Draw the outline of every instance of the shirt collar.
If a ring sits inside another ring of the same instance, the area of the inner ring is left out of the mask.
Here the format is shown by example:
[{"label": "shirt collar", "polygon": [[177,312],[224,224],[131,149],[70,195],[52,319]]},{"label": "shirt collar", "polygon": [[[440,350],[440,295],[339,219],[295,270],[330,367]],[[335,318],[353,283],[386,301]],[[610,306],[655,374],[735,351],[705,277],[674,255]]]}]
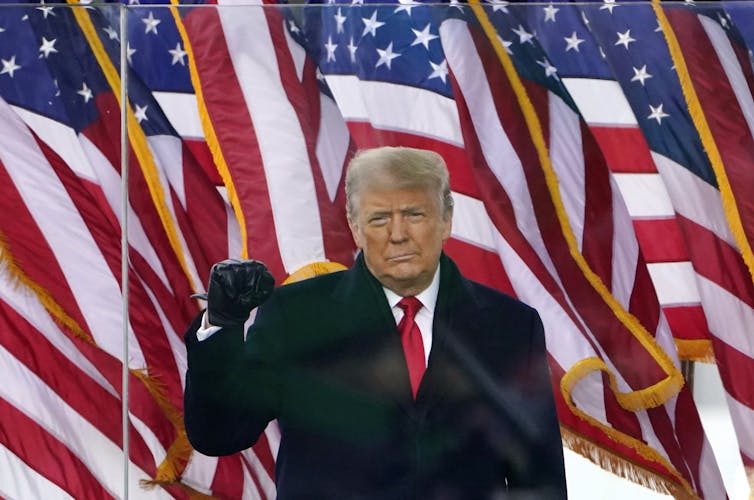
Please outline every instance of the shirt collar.
[{"label": "shirt collar", "polygon": [[[440,265],[439,262],[430,285],[426,289],[419,293],[416,297],[428,311],[432,315],[434,315],[434,311],[439,291],[440,277]],[[383,290],[391,308],[396,307],[398,303],[402,298],[401,296],[383,286]]]}]

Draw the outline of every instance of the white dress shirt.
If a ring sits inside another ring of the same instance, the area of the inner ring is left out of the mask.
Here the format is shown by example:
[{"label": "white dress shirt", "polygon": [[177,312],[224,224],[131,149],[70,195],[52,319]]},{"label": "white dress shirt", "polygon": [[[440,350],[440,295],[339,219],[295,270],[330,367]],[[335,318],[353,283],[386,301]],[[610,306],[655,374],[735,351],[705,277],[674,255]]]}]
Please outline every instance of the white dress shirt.
[{"label": "white dress shirt", "polygon": [[[433,337],[433,318],[439,290],[439,264],[433,276],[432,281],[428,287],[415,297],[424,305],[416,312],[415,321],[421,333],[425,359],[425,366],[427,365],[431,349]],[[383,287],[383,290],[395,318],[396,324],[399,324],[404,314],[404,310],[398,306],[399,301],[403,298],[387,288]]]}]

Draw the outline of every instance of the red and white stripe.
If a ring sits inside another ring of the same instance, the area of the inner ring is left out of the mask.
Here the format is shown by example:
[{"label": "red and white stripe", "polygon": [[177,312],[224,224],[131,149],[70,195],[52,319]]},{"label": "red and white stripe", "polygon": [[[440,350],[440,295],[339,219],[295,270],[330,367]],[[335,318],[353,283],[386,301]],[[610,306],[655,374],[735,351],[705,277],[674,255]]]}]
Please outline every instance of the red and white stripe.
[{"label": "red and white stripe", "polygon": [[564,83],[598,142],[631,218],[638,242],[645,260],[660,304],[674,337],[681,340],[708,340],[708,332],[697,285],[685,242],[667,189],[650,154],[649,148],[639,129],[635,116],[617,81],[564,77]]},{"label": "red and white stripe", "polygon": [[[754,263],[746,261],[746,254],[750,260],[754,240],[754,206],[751,189],[754,184],[754,96],[752,92],[754,80],[749,53],[746,48],[731,40],[723,27],[709,17],[665,8],[668,20],[679,43],[692,84],[708,126],[710,137],[717,149],[725,179],[718,174],[718,185],[728,184],[722,193],[703,183],[665,157],[656,160],[664,176],[672,180],[672,194],[674,203],[686,189],[684,204],[677,209],[683,220],[683,230],[701,246],[695,253],[699,256],[694,261],[703,303],[710,305],[705,309],[718,368],[726,394],[732,422],[738,441],[741,456],[751,482],[754,477],[754,385],[750,382],[754,369]],[[735,239],[731,232],[740,228],[744,234]],[[732,206],[723,207],[723,198],[727,198]],[[707,210],[701,210],[694,203],[703,203]]]}]

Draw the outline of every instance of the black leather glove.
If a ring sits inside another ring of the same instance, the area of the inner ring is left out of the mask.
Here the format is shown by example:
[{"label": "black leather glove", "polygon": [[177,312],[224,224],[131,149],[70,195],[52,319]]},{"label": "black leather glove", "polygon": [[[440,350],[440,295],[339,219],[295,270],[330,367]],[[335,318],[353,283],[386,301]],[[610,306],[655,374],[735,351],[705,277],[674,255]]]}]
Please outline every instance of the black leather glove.
[{"label": "black leather glove", "polygon": [[210,274],[208,289],[206,296],[207,304],[208,321],[211,325],[225,327],[243,325],[248,318],[251,310],[264,302],[272,293],[274,286],[274,279],[263,262],[252,260],[228,259],[213,265]]}]

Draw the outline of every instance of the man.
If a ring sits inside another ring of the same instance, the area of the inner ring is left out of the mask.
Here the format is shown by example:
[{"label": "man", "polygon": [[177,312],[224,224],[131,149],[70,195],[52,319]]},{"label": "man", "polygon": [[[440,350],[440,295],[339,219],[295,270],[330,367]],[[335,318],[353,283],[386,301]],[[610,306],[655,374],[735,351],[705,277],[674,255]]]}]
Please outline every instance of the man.
[{"label": "man", "polygon": [[[215,266],[210,279],[207,315],[200,315],[187,331],[188,365],[185,398],[185,421],[189,439],[198,451],[212,455],[231,454],[251,446],[271,419],[278,419],[282,438],[276,465],[277,498],[335,499],[348,498],[401,499],[565,498],[565,482],[561,441],[547,366],[542,323],[536,311],[506,295],[464,278],[441,248],[451,232],[452,202],[445,163],[437,153],[409,148],[380,148],[361,152],[350,163],[346,178],[347,216],[355,242],[361,251],[351,269],[280,287],[271,294],[272,280],[262,264],[252,261],[226,261]],[[245,338],[242,326],[252,308],[262,303]]]}]

